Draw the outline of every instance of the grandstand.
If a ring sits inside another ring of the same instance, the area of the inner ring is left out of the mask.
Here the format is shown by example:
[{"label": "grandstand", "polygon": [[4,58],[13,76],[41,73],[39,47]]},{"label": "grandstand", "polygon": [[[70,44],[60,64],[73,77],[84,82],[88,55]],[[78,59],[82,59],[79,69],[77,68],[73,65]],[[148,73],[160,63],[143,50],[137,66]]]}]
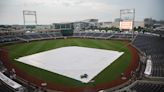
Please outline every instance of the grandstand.
[{"label": "grandstand", "polygon": [[[0,38],[0,43],[3,43],[1,44],[6,43],[16,42],[23,41],[32,41],[37,40],[50,39],[63,38],[65,37],[61,34],[63,33],[57,32],[51,32],[47,33],[31,33],[29,34],[15,35],[0,36],[1,40]],[[131,39],[132,35],[133,34],[128,33],[130,34],[119,33],[115,33],[101,32],[97,32],[94,31],[90,32],[74,32],[72,37],[88,38],[93,38],[97,39],[95,38],[104,39],[120,39],[118,38],[123,39]]]},{"label": "grandstand", "polygon": [[164,77],[164,73],[163,75],[164,71],[163,69],[164,65],[163,63],[164,57],[164,51],[163,46],[164,46],[163,42],[164,44],[164,39],[160,37],[152,35],[138,35],[134,41],[133,44],[144,53],[146,57],[151,57],[152,67],[151,76],[149,77]]}]

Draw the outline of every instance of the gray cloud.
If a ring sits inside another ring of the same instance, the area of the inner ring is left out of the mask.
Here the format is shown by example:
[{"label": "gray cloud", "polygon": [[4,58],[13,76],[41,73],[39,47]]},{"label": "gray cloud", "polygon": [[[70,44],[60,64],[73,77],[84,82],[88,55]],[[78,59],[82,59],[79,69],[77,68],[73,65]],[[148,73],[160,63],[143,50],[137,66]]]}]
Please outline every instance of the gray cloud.
[{"label": "gray cloud", "polygon": [[115,17],[116,18],[119,17],[119,10],[122,9],[131,8],[135,8],[136,12],[136,20],[142,20],[146,17],[151,17],[160,20],[164,20],[164,13],[162,12],[163,6],[164,1],[162,0],[4,0],[0,2],[0,24],[23,24],[22,13],[23,10],[33,10],[37,11],[38,21],[38,23],[43,24],[49,24],[55,22],[56,22],[77,21],[89,18],[99,18],[101,22],[102,21],[113,21]]}]

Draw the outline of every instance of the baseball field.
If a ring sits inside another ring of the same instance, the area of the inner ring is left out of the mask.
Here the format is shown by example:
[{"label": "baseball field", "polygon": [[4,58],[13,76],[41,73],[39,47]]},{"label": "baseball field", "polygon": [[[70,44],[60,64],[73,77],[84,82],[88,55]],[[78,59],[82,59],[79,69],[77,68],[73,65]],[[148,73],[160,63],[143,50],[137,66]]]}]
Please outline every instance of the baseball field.
[{"label": "baseball field", "polygon": [[[43,80],[48,83],[52,83],[58,84],[63,86],[72,87],[87,87],[99,84],[107,83],[112,81],[119,77],[122,74],[120,73],[124,73],[131,61],[131,54],[128,48],[127,47],[128,42],[115,40],[105,40],[89,39],[73,38],[69,38],[67,39],[56,39],[50,40],[38,41],[23,43],[15,44],[7,46],[10,62],[14,65],[19,69],[26,73],[27,76],[31,76],[40,80]],[[64,76],[54,73],[48,71],[32,66],[16,61],[17,58],[25,56],[30,55],[37,53],[46,51],[62,47],[66,47],[67,46],[76,46],[94,48],[109,50],[111,50],[123,52],[125,53],[111,64],[95,77],[91,80],[94,80],[94,82],[84,83],[81,82]]]}]

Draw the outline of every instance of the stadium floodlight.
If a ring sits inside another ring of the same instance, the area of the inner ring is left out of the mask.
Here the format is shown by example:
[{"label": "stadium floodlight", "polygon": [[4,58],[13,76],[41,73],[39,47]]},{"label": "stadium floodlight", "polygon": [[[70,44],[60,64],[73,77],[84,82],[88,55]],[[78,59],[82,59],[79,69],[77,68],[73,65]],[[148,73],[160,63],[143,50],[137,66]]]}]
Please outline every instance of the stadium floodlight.
[{"label": "stadium floodlight", "polygon": [[123,9],[121,10],[120,11],[120,30],[125,30],[123,29],[127,30],[131,30],[132,32],[132,38],[134,38],[134,33],[133,29],[134,27],[135,13],[135,9]]},{"label": "stadium floodlight", "polygon": [[24,10],[24,12],[23,10],[24,14],[29,15],[35,15],[36,13],[36,11],[32,11]]},{"label": "stadium floodlight", "polygon": [[134,9],[124,9],[120,10],[120,13],[125,14],[129,13],[133,13],[134,11]]},{"label": "stadium floodlight", "polygon": [[36,19],[33,21],[31,21],[35,23],[36,26],[37,24],[37,18],[36,11],[23,10],[23,18],[24,26],[24,30],[26,30],[26,22],[27,24],[26,16],[32,16]]}]

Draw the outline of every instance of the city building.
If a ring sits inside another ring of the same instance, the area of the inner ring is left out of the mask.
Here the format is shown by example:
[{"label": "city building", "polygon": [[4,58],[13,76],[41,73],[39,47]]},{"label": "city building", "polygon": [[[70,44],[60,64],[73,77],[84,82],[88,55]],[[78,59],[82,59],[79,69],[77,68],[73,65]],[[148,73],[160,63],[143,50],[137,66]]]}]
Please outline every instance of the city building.
[{"label": "city building", "polygon": [[99,28],[109,28],[113,26],[112,23],[113,22],[99,22]]},{"label": "city building", "polygon": [[75,22],[63,23],[55,23],[51,24],[53,25],[53,29],[66,30],[81,31],[83,31],[87,29],[98,28],[98,19],[89,19],[80,21]]}]

